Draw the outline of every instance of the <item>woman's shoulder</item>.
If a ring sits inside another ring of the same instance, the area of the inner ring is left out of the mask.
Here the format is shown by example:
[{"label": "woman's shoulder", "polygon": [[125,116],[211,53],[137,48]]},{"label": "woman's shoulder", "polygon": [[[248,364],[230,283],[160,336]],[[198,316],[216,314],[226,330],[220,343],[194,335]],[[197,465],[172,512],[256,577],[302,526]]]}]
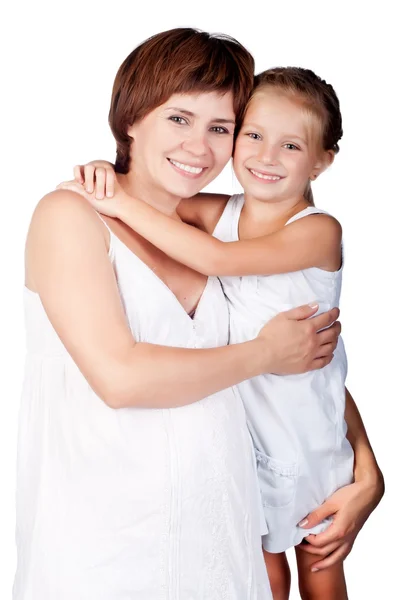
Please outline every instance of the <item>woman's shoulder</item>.
[{"label": "woman's shoulder", "polygon": [[89,236],[100,232],[104,235],[108,232],[105,225],[87,201],[80,195],[74,191],[62,189],[58,189],[50,192],[43,197],[37,204],[32,217],[28,235],[33,231],[39,230],[40,232],[49,234],[53,232],[61,231],[65,234],[63,239],[68,239],[68,231],[83,227]]},{"label": "woman's shoulder", "polygon": [[54,190],[43,197],[38,203],[33,213],[27,235],[25,250],[26,265],[27,273],[34,273],[38,267],[37,256],[41,254],[44,248],[51,252],[67,251],[77,246],[95,251],[96,246],[99,250],[109,247],[109,234],[107,228],[87,201],[77,193],[69,190]]},{"label": "woman's shoulder", "polygon": [[182,200],[178,209],[179,214],[182,220],[203,230],[209,233],[213,232],[217,223],[221,216],[228,201],[230,196],[225,194],[211,193],[201,193],[192,198]]}]

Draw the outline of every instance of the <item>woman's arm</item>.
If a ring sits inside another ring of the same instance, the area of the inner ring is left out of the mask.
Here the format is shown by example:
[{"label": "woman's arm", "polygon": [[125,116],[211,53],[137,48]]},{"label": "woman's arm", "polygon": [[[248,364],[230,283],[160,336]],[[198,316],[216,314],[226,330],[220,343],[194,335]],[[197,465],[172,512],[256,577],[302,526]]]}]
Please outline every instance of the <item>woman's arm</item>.
[{"label": "woman's arm", "polygon": [[351,395],[346,388],[346,404],[345,417],[348,428],[347,437],[353,448],[355,460],[354,467],[354,483],[338,490],[320,507],[306,517],[306,522],[303,526],[310,529],[329,516],[333,516],[333,522],[325,532],[307,537],[308,544],[298,546],[304,551],[315,555],[316,561],[312,567],[319,570],[327,568],[339,561],[344,560],[349,553],[359,532],[370,515],[382,499],[384,492],[384,481],[368,438],[361,416]]},{"label": "woman's arm", "polygon": [[329,330],[317,332],[334,321],[338,315],[337,309],[308,320],[317,310],[306,307],[278,315],[266,325],[257,339],[243,344],[205,350],[174,348],[135,342],[128,327],[107,249],[106,230],[102,222],[84,199],[69,191],[60,190],[45,197],[39,204],[34,214],[27,239],[26,258],[30,287],[39,294],[47,315],[64,345],[95,392],[112,408],[133,406],[170,407],[188,404],[263,372],[301,372],[320,367],[330,362],[340,328],[339,323]]}]

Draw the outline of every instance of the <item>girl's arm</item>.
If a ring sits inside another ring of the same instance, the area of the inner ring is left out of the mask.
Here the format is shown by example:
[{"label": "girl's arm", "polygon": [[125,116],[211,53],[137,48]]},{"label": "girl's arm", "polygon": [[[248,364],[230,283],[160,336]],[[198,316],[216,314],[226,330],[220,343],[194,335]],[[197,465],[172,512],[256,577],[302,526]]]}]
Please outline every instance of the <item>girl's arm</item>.
[{"label": "girl's arm", "polygon": [[[102,161],[94,161],[83,167],[76,167],[74,171],[75,179],[84,184],[91,204],[100,212],[119,218],[143,237],[174,259],[205,275],[267,275],[290,272],[312,267],[318,267],[331,271],[337,270],[341,263],[341,252],[342,230],[339,222],[331,216],[321,214],[305,219],[301,219],[269,235],[233,242],[223,242],[207,234],[212,232],[229,197],[220,195],[200,194],[194,198],[182,201],[179,214],[186,223],[171,219],[150,206],[126,194],[118,184],[111,165]],[[102,201],[106,189],[108,198]],[[116,196],[110,199],[116,189]]]},{"label": "girl's arm", "polygon": [[309,307],[283,313],[268,323],[255,341],[213,349],[183,349],[135,342],[127,324],[107,248],[107,229],[86,201],[76,194],[65,190],[59,190],[48,195],[40,202],[34,214],[28,235],[26,250],[27,280],[29,287],[39,295],[45,310],[56,332],[93,390],[112,408],[129,407],[173,407],[188,404],[263,372],[301,372],[320,367],[330,362],[340,328],[339,323],[329,330],[317,332],[334,321],[338,315],[337,309],[308,320],[317,310]]},{"label": "girl's arm", "polygon": [[[317,266],[333,272],[339,268],[341,261],[341,245],[342,233],[340,224],[332,216],[316,214],[309,218],[301,219],[269,235],[233,242],[222,242],[204,231],[178,220],[171,219],[151,206],[126,194],[115,181],[116,192],[115,197],[97,200],[92,193],[85,196],[94,208],[104,214],[120,219],[155,246],[176,260],[205,275],[246,275],[263,274],[268,275],[294,271]],[[217,209],[221,214],[221,199]]]},{"label": "girl's arm", "polygon": [[304,527],[311,528],[317,525],[324,519],[328,517],[333,517],[333,522],[327,530],[320,534],[308,536],[307,540],[309,544],[298,546],[301,550],[315,555],[315,562],[312,567],[320,570],[328,568],[334,564],[343,560],[350,552],[357,536],[366,521],[382,499],[384,492],[384,480],[370,444],[362,419],[355,402],[346,388],[346,401],[345,418],[348,428],[347,437],[353,448],[355,461],[354,466],[354,483],[344,487],[333,494],[322,506],[318,508],[307,517]]},{"label": "girl's arm", "polygon": [[[177,208],[177,213],[184,222],[193,225],[202,230],[212,233],[229,199],[229,195],[204,193],[199,193],[195,197],[182,200]],[[97,200],[101,200],[106,197],[111,198],[114,196],[116,184],[116,176],[113,164],[103,160],[95,160],[83,165],[78,165],[74,167],[74,177],[76,182],[82,185],[88,194],[93,194]],[[64,186],[61,183],[59,187]]]},{"label": "girl's arm", "polygon": [[311,267],[320,267],[334,272],[340,267],[342,233],[340,224],[334,218],[327,215],[317,215],[299,220],[269,235],[233,242],[223,242],[202,231],[197,228],[177,220],[173,220],[142,201],[132,198],[122,191],[117,193],[116,200],[95,202],[95,208],[101,212],[108,210],[105,205],[115,202],[116,211],[115,216],[123,221],[138,233],[174,259],[203,274],[220,276],[227,275],[240,276],[260,274],[269,275],[295,271]]}]

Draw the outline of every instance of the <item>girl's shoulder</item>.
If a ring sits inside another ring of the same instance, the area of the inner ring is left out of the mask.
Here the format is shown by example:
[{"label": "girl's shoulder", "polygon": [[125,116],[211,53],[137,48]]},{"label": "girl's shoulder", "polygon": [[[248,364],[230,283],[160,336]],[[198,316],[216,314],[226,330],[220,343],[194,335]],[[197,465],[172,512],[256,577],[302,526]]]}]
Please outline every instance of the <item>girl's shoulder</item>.
[{"label": "girl's shoulder", "polygon": [[178,213],[182,220],[198,228],[211,234],[214,230],[223,212],[226,205],[231,196],[225,194],[209,193],[201,193],[191,198],[182,200],[178,207]]}]

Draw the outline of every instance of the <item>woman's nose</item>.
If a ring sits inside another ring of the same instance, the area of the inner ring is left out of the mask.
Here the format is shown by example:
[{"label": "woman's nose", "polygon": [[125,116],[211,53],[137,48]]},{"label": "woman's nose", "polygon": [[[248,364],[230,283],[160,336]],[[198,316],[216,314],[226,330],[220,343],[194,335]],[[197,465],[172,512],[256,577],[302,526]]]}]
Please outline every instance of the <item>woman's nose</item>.
[{"label": "woman's nose", "polygon": [[188,137],[184,141],[182,145],[183,149],[189,152],[194,155],[199,156],[204,156],[208,151],[208,144],[206,134],[205,132],[196,131],[192,131]]}]

